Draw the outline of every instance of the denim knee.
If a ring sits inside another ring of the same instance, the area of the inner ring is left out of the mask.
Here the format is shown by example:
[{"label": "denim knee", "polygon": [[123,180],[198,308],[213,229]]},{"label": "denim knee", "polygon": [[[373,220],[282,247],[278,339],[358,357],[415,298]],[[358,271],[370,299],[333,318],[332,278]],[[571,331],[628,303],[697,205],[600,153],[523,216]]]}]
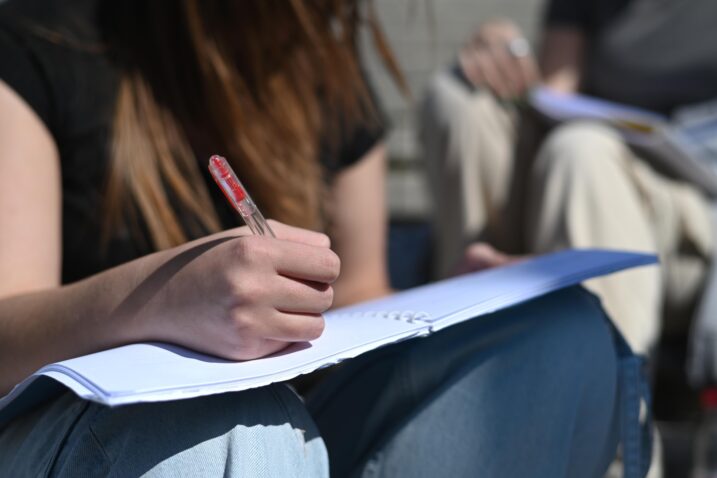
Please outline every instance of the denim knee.
[{"label": "denim knee", "polygon": [[536,301],[530,308],[530,314],[540,323],[531,330],[530,340],[535,341],[544,357],[554,364],[553,373],[564,375],[565,380],[570,380],[578,387],[598,393],[610,400],[616,392],[618,368],[618,357],[613,330],[598,298],[594,295],[581,287],[573,287],[552,294]]},{"label": "denim knee", "polygon": [[142,404],[114,408],[92,405],[80,419],[69,437],[53,468],[52,476],[93,476],[104,473],[121,476],[290,476],[295,473],[308,473],[314,476],[328,476],[328,464],[324,446],[316,428],[298,397],[281,384],[259,389],[170,402]]},{"label": "denim knee", "polygon": [[559,374],[562,380],[569,384],[573,402],[577,406],[571,440],[572,451],[566,467],[566,477],[587,477],[586,470],[594,470],[595,476],[600,476],[614,458],[619,440],[618,353],[613,329],[597,297],[582,288],[575,287],[547,297],[546,301],[560,301],[565,312],[553,315],[539,330],[535,339],[554,344],[554,348],[543,348],[544,352],[553,356],[554,373]]},{"label": "denim knee", "polygon": [[[424,338],[387,347],[346,364],[315,403],[314,411],[332,455],[332,467],[341,477],[352,471],[363,476],[473,476],[477,475],[509,477],[596,477],[605,471],[616,450],[618,438],[614,419],[616,403],[616,354],[607,320],[596,298],[578,287],[549,295],[512,308],[460,324]],[[346,446],[345,435],[354,436],[353,446]],[[436,455],[450,459],[435,460]]]}]

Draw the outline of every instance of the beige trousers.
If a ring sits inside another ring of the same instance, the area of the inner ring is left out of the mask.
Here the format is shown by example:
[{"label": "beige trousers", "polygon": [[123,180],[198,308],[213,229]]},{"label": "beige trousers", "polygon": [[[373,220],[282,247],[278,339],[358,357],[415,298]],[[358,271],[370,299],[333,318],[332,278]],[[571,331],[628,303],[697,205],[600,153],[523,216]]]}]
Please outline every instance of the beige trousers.
[{"label": "beige trousers", "polygon": [[646,353],[655,343],[662,329],[684,330],[705,278],[712,249],[708,202],[694,187],[659,174],[627,147],[616,132],[597,123],[579,122],[566,124],[554,129],[533,146],[515,148],[517,144],[532,144],[521,137],[527,124],[518,122],[518,115],[486,93],[471,92],[448,73],[440,73],[431,82],[421,113],[421,134],[435,207],[433,216],[436,235],[436,267],[439,275],[447,275],[460,260],[467,244],[478,239],[487,240],[499,248],[520,253],[538,253],[570,247],[600,247],[659,253],[662,267],[643,268],[592,281],[587,285],[602,298],[605,308],[636,351]]}]

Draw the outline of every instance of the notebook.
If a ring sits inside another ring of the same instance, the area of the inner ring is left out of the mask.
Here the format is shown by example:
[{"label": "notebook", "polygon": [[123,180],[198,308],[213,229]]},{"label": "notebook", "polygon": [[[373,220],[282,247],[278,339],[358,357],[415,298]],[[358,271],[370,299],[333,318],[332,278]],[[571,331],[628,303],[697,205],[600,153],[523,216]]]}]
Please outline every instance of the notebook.
[{"label": "notebook", "polygon": [[679,109],[672,118],[643,109],[580,94],[568,94],[556,92],[546,87],[536,87],[529,93],[528,101],[537,112],[552,122],[561,122],[580,119],[600,121],[615,127],[638,155],[652,164],[657,170],[695,185],[711,198],[717,198],[717,102],[689,106]]},{"label": "notebook", "polygon": [[310,343],[298,343],[274,355],[252,361],[234,362],[198,353],[178,346],[161,343],[137,343],[47,365],[18,385],[0,401],[0,424],[66,387],[82,398],[110,406],[181,399],[248,389],[287,380],[351,358],[385,345],[428,335],[441,329],[497,311],[586,280],[630,268],[658,262],[654,255],[602,250],[568,250],[534,258],[503,267],[478,272],[411,289],[385,298],[331,311],[325,314],[325,331],[320,338]]},{"label": "notebook", "polygon": [[548,117],[556,121],[564,121],[576,119],[591,119],[604,121],[618,127],[637,141],[644,136],[668,124],[668,118],[657,113],[639,108],[580,94],[569,94],[555,91],[547,87],[536,87],[529,92],[529,101],[534,108]]}]

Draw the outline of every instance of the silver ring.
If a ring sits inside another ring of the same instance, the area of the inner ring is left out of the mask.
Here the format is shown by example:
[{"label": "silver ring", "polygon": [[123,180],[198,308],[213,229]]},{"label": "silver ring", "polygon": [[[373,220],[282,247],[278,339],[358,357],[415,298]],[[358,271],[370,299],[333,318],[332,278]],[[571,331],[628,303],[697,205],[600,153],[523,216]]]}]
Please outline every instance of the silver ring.
[{"label": "silver ring", "polygon": [[508,51],[513,57],[518,58],[522,58],[530,55],[531,51],[531,46],[527,39],[523,37],[517,37],[507,42],[506,47]]}]

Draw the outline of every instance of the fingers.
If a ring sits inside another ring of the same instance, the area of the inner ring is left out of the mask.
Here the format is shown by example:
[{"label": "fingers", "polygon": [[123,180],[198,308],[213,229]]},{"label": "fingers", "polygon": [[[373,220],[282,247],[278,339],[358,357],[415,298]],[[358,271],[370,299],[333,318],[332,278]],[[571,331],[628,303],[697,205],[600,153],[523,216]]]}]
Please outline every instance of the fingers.
[{"label": "fingers", "polygon": [[539,79],[539,74],[537,64],[531,47],[528,41],[517,33],[514,37],[508,38],[504,41],[503,50],[513,64],[516,73],[515,78],[519,83],[518,95],[521,95],[535,84]]},{"label": "fingers", "polygon": [[273,245],[275,249],[274,265],[278,273],[292,278],[328,284],[333,283],[338,277],[340,270],[340,258],[332,251],[324,247],[281,241],[277,241]]},{"label": "fingers", "polygon": [[333,292],[326,287],[338,278],[340,271],[340,258],[328,248],[293,242],[262,236],[244,236],[232,241],[225,246],[228,250],[221,250],[217,252],[218,269],[225,271],[224,277],[228,284],[228,290],[233,291],[239,301],[252,300],[252,296],[269,297],[260,291],[265,291],[272,296],[287,294],[291,297],[309,293],[329,295]]},{"label": "fingers", "polygon": [[467,48],[462,51],[459,60],[462,69],[465,75],[474,85],[486,88],[499,97],[505,99],[511,99],[522,95],[532,82],[530,78],[532,74],[529,63],[510,54],[503,43],[485,45],[479,48]]},{"label": "fingers", "polygon": [[256,339],[250,342],[235,346],[231,345],[226,345],[226,349],[213,349],[206,352],[231,360],[236,360],[241,361],[252,360],[271,355],[280,352],[290,346],[292,342],[280,340],[266,339]]},{"label": "fingers", "polygon": [[270,219],[267,221],[279,240],[296,242],[313,246],[328,248],[331,244],[328,236],[324,234],[296,227],[290,226],[274,220]]},{"label": "fingers", "polygon": [[[303,280],[322,283],[333,283],[338,277],[340,270],[340,261],[337,255],[327,247],[328,238],[323,235],[276,223],[284,237],[302,238],[303,242],[297,242],[285,239],[280,239],[264,236],[247,235],[236,238],[228,247],[234,248],[229,259],[234,262],[236,270],[242,270],[244,276],[255,274],[261,269],[267,272],[267,266],[271,267],[273,272],[293,278]],[[230,265],[225,260],[224,265]]]},{"label": "fingers", "polygon": [[482,71],[479,67],[476,57],[476,53],[471,46],[466,46],[460,50],[458,61],[461,69],[466,78],[475,86],[482,86],[486,85],[486,80]]},{"label": "fingers", "polygon": [[333,289],[330,285],[326,284],[297,280],[287,277],[280,276],[276,283],[277,293],[274,305],[276,309],[288,313],[302,313],[319,314],[329,309],[332,305],[334,296]]},{"label": "fingers", "polygon": [[473,55],[473,59],[476,68],[480,73],[484,81],[482,85],[490,90],[499,97],[506,98],[510,96],[510,90],[509,83],[502,76],[510,76],[509,72],[503,73],[500,71],[495,58],[488,47],[480,50],[475,51]]},{"label": "fingers", "polygon": [[517,58],[510,54],[504,43],[494,43],[488,47],[489,53],[489,57],[495,71],[496,80],[499,84],[499,89],[494,89],[503,99],[510,99],[520,96],[525,90],[525,86],[520,64],[518,63]]},{"label": "fingers", "polygon": [[208,352],[234,360],[251,360],[267,356],[281,351],[292,343],[313,341],[320,337],[323,332],[325,325],[323,317],[319,314],[293,314],[276,311],[273,315],[264,315],[264,319],[252,328],[252,337],[243,337],[239,340],[227,340],[218,350],[214,348]]},{"label": "fingers", "polygon": [[466,248],[466,259],[480,268],[493,267],[503,265],[511,261],[511,256],[505,254],[486,243],[475,243]]},{"label": "fingers", "polygon": [[459,55],[459,62],[464,74],[474,85],[484,87],[502,99],[514,99],[523,95],[538,80],[538,70],[528,43],[523,37],[519,29],[512,23],[501,20],[486,23],[476,34],[472,41],[462,49]]},{"label": "fingers", "polygon": [[266,338],[272,340],[288,342],[299,342],[315,340],[320,337],[323,332],[325,325],[324,317],[320,314],[307,314],[289,313],[276,311],[276,315],[271,320],[267,320],[265,324],[265,329],[261,331],[261,335]]},{"label": "fingers", "polygon": [[516,60],[519,65],[519,69],[521,74],[523,85],[523,90],[527,90],[536,84],[540,78],[538,67],[534,55],[530,54],[523,57],[516,58]]},{"label": "fingers", "polygon": [[486,243],[472,243],[465,251],[463,260],[459,263],[454,272],[456,275],[483,270],[508,264],[517,260],[517,257],[508,255],[494,248],[490,245]]}]

